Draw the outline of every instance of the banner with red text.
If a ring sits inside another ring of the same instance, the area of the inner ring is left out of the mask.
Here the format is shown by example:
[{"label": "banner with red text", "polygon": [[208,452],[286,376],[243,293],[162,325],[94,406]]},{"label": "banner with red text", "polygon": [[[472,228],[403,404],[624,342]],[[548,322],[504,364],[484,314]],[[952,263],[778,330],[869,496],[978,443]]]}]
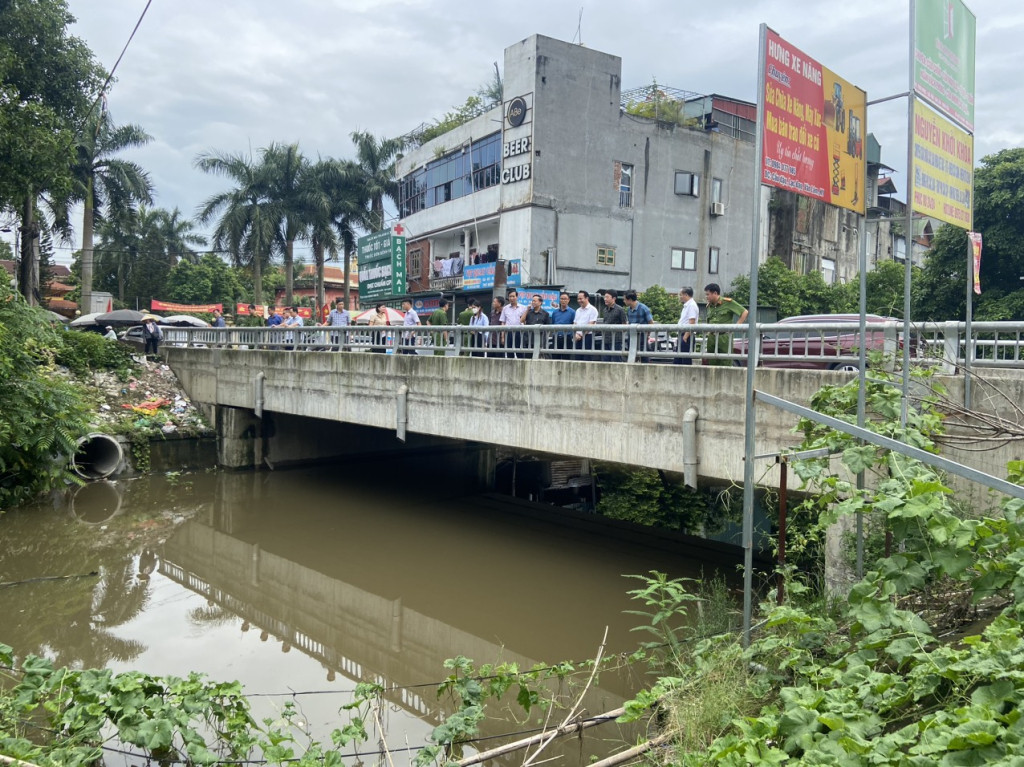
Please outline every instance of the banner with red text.
[{"label": "banner with red text", "polygon": [[980,277],[980,271],[982,252],[982,236],[980,232],[968,232],[970,253],[972,258],[973,270],[973,285],[975,294],[981,294]]},{"label": "banner with red text", "polygon": [[183,304],[167,302],[153,299],[151,303],[150,311],[154,311],[182,313],[211,313],[215,310],[219,311],[223,311],[223,303],[203,304]]},{"label": "banner with red text", "polygon": [[267,317],[267,307],[262,305],[253,305],[242,303],[236,303],[236,316],[257,316],[263,318]]},{"label": "banner with red text", "polygon": [[[252,316],[267,317],[270,313],[277,314],[282,314],[284,307],[276,306],[267,307],[262,305],[253,306],[250,310],[250,304],[236,303],[236,314],[240,316]],[[297,314],[305,320],[313,319],[314,311],[312,307],[296,307]]]},{"label": "banner with red text", "polygon": [[861,185],[865,176],[866,110],[866,93],[829,70],[767,28],[765,78],[760,85],[764,104],[764,113],[761,183],[790,191],[865,214],[865,191]]}]

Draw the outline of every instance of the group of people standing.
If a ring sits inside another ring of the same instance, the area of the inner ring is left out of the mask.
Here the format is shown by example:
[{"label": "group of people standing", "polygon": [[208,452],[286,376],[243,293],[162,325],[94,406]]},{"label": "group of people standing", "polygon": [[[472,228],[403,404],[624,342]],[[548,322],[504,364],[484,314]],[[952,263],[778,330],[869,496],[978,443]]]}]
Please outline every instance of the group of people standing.
[{"label": "group of people standing", "polygon": [[[554,333],[553,358],[616,361],[623,361],[623,333],[600,333],[602,355],[595,356],[595,333],[577,327],[587,325],[610,325],[655,324],[651,310],[639,300],[636,291],[626,291],[623,306],[617,303],[617,291],[609,289],[601,293],[602,311],[593,303],[591,294],[586,289],[576,292],[577,308],[570,307],[571,295],[565,291],[560,292],[558,307],[550,312],[544,309],[541,294],[532,295],[529,305],[520,304],[518,290],[510,289],[506,297],[494,296],[488,313],[476,298],[471,298],[462,312],[452,322],[450,312],[451,301],[443,297],[425,324],[441,327],[454,324],[472,327],[554,325],[577,326],[576,330]],[[532,355],[532,333],[503,332],[474,334],[470,339],[470,353],[481,356],[526,358]],[[719,284],[711,283],[705,287],[706,322],[710,324],[744,323],[749,313],[740,304],[722,295]],[[684,327],[698,323],[700,310],[691,287],[683,287],[679,294],[683,307],[677,324]],[[404,313],[403,326],[409,327],[423,324],[410,299],[401,302]],[[685,329],[678,334],[677,350],[684,354],[693,352],[695,339],[692,331]],[[728,354],[731,350],[731,334],[716,334],[711,342],[716,352]],[[415,353],[415,338],[413,333],[403,333],[400,352],[410,354]],[[434,354],[443,355],[448,341],[442,330],[434,336]],[[376,314],[369,324],[387,324],[385,304],[378,304]],[[651,350],[657,341],[652,337],[641,337],[642,351]],[[677,358],[679,364],[692,364],[692,359],[686,356]],[[732,364],[727,360],[718,360],[708,364]],[[343,323],[329,320],[329,324],[348,324],[347,315]],[[571,355],[564,353],[570,348],[578,351]]]}]

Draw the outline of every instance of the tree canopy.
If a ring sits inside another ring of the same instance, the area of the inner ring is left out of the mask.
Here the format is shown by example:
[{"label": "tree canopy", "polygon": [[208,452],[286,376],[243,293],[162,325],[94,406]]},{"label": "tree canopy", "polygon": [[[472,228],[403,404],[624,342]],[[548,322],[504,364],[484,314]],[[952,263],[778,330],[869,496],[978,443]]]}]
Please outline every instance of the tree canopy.
[{"label": "tree canopy", "polygon": [[[1024,240],[1024,148],[1012,148],[984,157],[975,175],[974,228],[983,236],[983,250],[980,275],[982,294],[974,297],[974,317],[983,320],[1024,320],[1024,248],[1021,244]],[[916,315],[920,320],[963,320],[966,315],[966,289],[968,278],[968,238],[965,230],[946,224],[937,232],[915,291]]]},{"label": "tree canopy", "polygon": [[29,189],[49,189],[65,193],[70,190],[74,137],[98,95],[104,74],[84,42],[67,32],[74,20],[64,0],[38,0],[34,2],[0,2],[0,208],[20,206]]}]

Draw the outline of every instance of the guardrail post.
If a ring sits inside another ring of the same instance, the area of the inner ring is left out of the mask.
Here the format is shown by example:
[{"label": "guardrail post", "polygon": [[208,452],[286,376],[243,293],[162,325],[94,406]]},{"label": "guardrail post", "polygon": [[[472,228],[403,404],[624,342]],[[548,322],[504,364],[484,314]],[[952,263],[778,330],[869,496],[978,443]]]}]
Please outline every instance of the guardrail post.
[{"label": "guardrail post", "polygon": [[898,331],[899,325],[895,322],[886,322],[884,328],[883,350],[884,364],[884,369],[888,372],[893,372],[895,368],[896,357],[899,351],[898,340]]},{"label": "guardrail post", "polygon": [[628,347],[627,362],[632,363],[637,361],[637,351],[639,335],[636,329],[639,326],[631,325],[627,330],[627,339]]},{"label": "guardrail post", "polygon": [[959,363],[960,357],[959,321],[946,321],[944,325],[942,365],[943,373],[950,374],[955,374]]},{"label": "guardrail post", "polygon": [[461,325],[453,332],[454,338],[454,344],[455,356],[461,356],[461,354],[463,343],[463,330]]}]

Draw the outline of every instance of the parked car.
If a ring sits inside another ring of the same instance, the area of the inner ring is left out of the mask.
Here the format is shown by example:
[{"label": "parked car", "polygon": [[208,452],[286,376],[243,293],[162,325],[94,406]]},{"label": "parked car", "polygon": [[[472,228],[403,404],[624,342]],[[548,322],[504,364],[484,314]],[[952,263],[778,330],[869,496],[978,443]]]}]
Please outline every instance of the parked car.
[{"label": "parked car", "polygon": [[[805,369],[857,371],[859,364],[855,361],[834,359],[841,356],[857,357],[861,345],[858,314],[835,314],[831,315],[806,315],[789,317],[779,321],[777,325],[791,325],[792,329],[768,331],[762,334],[759,365],[765,367]],[[880,330],[868,330],[865,348],[868,352],[884,350],[884,333]],[[850,330],[818,330],[800,326],[825,323],[851,325]],[[867,323],[900,322],[894,318],[868,314],[865,319]],[[736,338],[733,347],[734,353],[745,354],[747,349],[747,338]]]},{"label": "parked car", "polygon": [[[145,351],[145,340],[143,336],[143,325],[132,326],[119,334],[119,341],[128,345],[135,351],[141,353]],[[186,346],[182,343],[172,343],[165,340],[160,345],[181,346]],[[160,326],[166,340],[168,326],[161,323]],[[194,344],[194,348],[205,348],[205,344]]]},{"label": "parked car", "polygon": [[136,352],[141,353],[145,351],[145,341],[142,334],[143,327],[140,325],[130,327],[119,335],[119,341],[129,346]]}]

